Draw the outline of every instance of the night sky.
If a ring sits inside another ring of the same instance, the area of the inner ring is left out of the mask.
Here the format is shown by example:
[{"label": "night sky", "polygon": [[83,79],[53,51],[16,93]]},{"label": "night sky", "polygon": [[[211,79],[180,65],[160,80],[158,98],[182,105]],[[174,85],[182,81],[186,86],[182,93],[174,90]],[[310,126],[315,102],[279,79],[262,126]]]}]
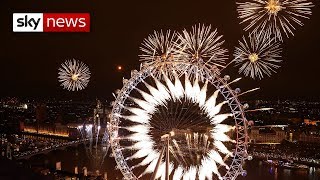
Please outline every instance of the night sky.
[{"label": "night sky", "polygon": [[[72,98],[76,97],[87,98],[110,98],[113,91],[122,87],[122,77],[129,78],[130,70],[139,68],[139,47],[142,41],[154,30],[169,29],[181,31],[185,28],[190,29],[192,25],[202,23],[218,28],[218,33],[224,35],[225,42],[224,47],[229,48],[229,56],[231,56],[238,41],[246,32],[242,30],[243,25],[238,25],[240,21],[237,17],[235,0],[224,0],[219,2],[214,0],[206,1],[194,1],[190,2],[174,0],[168,1],[119,1],[59,0],[51,1],[47,0],[35,1],[27,0],[19,1],[2,1],[0,7],[0,37],[1,47],[0,60],[1,74],[0,97],[10,96],[40,98]],[[260,81],[249,78],[245,78],[237,84],[243,90],[259,87],[263,90],[251,94],[249,98],[296,98],[319,99],[320,85],[319,79],[320,71],[320,14],[319,1],[315,1],[312,18],[303,20],[305,25],[296,29],[294,37],[286,38],[283,45],[283,61],[277,73]],[[12,33],[12,16],[13,12],[89,12],[91,16],[91,33]],[[61,87],[57,79],[58,68],[63,61],[72,58],[79,59],[88,65],[92,74],[91,81],[85,90],[78,92],[69,92]],[[231,66],[224,73],[230,74],[232,78],[241,77],[237,73],[238,69]],[[117,71],[117,65],[123,65],[123,72]]]}]

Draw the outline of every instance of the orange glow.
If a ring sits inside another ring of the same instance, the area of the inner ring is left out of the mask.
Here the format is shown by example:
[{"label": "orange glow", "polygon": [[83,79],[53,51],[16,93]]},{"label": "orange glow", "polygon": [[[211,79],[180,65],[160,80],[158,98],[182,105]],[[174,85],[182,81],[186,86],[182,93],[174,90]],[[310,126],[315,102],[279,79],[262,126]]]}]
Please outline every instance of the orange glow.
[{"label": "orange glow", "polygon": [[121,71],[123,69],[122,66],[118,65],[120,66],[117,66],[117,70]]},{"label": "orange glow", "polygon": [[[68,130],[64,129],[66,130],[59,130],[61,131],[57,130],[55,131],[47,129],[39,129],[38,132],[38,134],[47,135],[57,136],[64,137],[69,137],[69,133]],[[37,131],[35,127],[25,127],[24,130],[24,132],[33,133],[37,133]]]},{"label": "orange glow", "polygon": [[280,2],[277,0],[269,0],[265,8],[267,9],[270,14],[277,14],[281,9]]},{"label": "orange glow", "polygon": [[318,125],[316,124],[320,122],[320,121],[307,119],[304,119],[304,123],[307,125]]}]

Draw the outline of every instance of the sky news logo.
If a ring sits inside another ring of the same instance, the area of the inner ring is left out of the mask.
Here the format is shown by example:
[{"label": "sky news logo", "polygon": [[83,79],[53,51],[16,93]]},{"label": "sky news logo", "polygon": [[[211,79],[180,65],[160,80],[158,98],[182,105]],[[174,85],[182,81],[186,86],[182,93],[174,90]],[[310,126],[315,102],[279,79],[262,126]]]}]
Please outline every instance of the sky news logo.
[{"label": "sky news logo", "polygon": [[13,13],[13,32],[90,32],[90,13]]}]

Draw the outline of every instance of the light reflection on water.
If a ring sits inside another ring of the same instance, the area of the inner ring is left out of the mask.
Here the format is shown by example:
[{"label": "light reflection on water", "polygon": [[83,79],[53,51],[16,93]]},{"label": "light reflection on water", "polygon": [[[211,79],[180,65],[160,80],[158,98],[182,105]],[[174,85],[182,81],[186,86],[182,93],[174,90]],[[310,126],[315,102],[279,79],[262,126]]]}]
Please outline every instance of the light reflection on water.
[{"label": "light reflection on water", "polygon": [[247,161],[245,167],[245,168],[249,174],[245,177],[239,177],[239,179],[244,180],[297,180],[318,180],[320,176],[320,168],[310,167],[307,169],[291,169],[280,167],[276,167],[262,162],[262,161],[257,160],[253,160],[251,161]]},{"label": "light reflection on water", "polygon": [[[251,161],[247,161],[244,167],[247,171],[247,177],[240,177],[237,179],[244,180],[318,180],[320,176],[320,168],[310,167],[307,169],[287,169],[285,168],[272,166],[255,159]],[[60,150],[51,152],[45,155],[34,156],[30,159],[30,163],[34,166],[40,166],[50,168],[54,168],[56,162],[61,161],[62,171],[74,172],[76,165],[80,173],[83,167],[87,167],[89,171],[93,172],[97,171],[91,167],[94,167],[91,162],[89,157],[87,157],[83,146],[79,146],[78,148],[70,147],[62,151]],[[109,156],[111,150],[109,150],[109,154],[107,155],[105,160],[103,164],[99,170],[101,174],[108,173],[108,178],[113,180],[118,179],[123,179],[120,171],[115,169],[115,162],[113,158]]]}]

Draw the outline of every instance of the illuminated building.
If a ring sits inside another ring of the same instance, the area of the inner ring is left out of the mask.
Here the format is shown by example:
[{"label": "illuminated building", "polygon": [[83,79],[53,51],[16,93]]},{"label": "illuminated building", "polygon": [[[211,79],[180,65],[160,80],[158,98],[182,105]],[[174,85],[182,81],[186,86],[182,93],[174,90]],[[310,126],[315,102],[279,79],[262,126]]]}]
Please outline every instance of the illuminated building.
[{"label": "illuminated building", "polygon": [[251,143],[262,144],[277,144],[281,143],[285,138],[286,140],[286,135],[285,128],[288,126],[284,125],[271,125],[267,126],[252,126],[251,128],[251,132],[249,133],[250,141]]},{"label": "illuminated building", "polygon": [[307,125],[318,125],[320,121],[318,120],[316,120],[304,119],[304,123]]},{"label": "illuminated building", "polygon": [[80,137],[79,133],[76,127],[78,126],[63,125],[57,123],[53,125],[51,124],[33,125],[24,125],[24,130],[23,128],[22,132],[36,134],[52,136],[66,137],[75,139],[79,137]]},{"label": "illuminated building", "polygon": [[304,132],[303,131],[300,135],[298,140],[301,142],[305,142],[316,143],[320,142],[320,136],[319,136],[315,134],[309,133],[311,134]]}]

